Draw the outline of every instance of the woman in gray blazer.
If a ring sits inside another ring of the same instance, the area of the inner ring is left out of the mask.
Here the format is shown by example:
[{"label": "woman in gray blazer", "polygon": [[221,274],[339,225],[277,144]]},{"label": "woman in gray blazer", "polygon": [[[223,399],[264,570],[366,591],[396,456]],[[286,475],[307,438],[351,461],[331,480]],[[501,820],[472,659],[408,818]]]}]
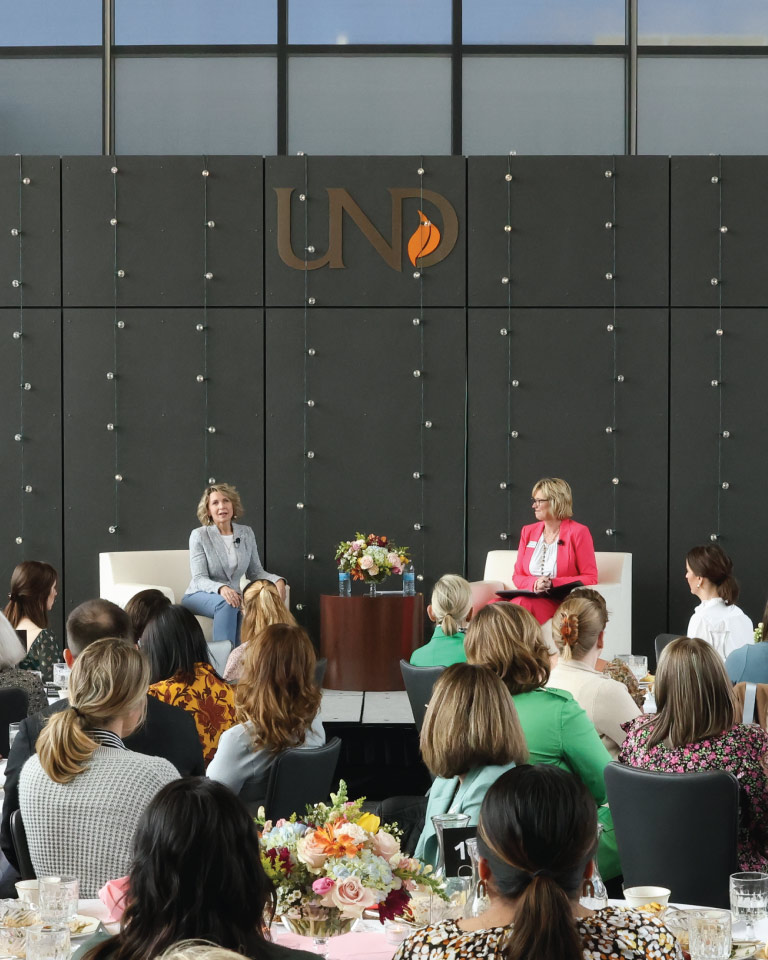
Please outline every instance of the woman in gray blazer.
[{"label": "woman in gray blazer", "polygon": [[226,640],[234,647],[239,644],[242,600],[239,583],[244,574],[249,580],[262,579],[274,582],[284,600],[285,594],[285,579],[265,571],[261,564],[253,531],[250,527],[234,522],[243,512],[241,499],[235,487],[224,483],[207,486],[198,506],[197,514],[202,526],[192,531],[190,538],[190,552],[191,580],[181,603],[196,615],[213,617],[213,642]]}]

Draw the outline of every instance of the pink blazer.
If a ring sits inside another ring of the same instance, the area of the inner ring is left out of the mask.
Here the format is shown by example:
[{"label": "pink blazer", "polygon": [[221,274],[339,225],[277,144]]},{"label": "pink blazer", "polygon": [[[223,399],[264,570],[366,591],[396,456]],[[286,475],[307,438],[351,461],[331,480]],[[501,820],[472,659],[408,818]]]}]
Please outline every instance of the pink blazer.
[{"label": "pink blazer", "polygon": [[[593,541],[589,530],[586,526],[567,518],[561,521],[557,560],[557,575],[553,580],[553,585],[557,586],[580,580],[585,586],[598,583],[596,562]],[[541,536],[544,526],[543,521],[523,526],[513,576],[515,588],[532,590],[537,577],[530,574],[530,562],[534,552],[535,545]]]}]

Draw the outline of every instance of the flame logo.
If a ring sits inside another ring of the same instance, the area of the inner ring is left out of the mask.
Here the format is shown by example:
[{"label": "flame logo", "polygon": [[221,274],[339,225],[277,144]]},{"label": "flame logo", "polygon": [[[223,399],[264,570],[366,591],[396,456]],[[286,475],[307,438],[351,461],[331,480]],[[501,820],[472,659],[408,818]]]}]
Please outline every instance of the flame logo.
[{"label": "flame logo", "polygon": [[408,241],[408,254],[411,264],[417,267],[417,260],[430,254],[439,246],[441,235],[437,227],[419,210],[419,226]]}]

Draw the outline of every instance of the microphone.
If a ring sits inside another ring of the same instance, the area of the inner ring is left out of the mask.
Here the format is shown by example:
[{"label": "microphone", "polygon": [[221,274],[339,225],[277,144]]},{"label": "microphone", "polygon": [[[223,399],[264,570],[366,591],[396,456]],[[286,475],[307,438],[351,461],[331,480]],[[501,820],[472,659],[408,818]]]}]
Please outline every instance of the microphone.
[{"label": "microphone", "polygon": [[242,538],[238,537],[233,541],[236,546],[239,546],[241,539]]},{"label": "microphone", "polygon": [[[558,547],[559,546],[561,546],[565,545],[565,544],[564,540],[560,539],[557,542]],[[238,540],[237,542],[239,542]]]}]

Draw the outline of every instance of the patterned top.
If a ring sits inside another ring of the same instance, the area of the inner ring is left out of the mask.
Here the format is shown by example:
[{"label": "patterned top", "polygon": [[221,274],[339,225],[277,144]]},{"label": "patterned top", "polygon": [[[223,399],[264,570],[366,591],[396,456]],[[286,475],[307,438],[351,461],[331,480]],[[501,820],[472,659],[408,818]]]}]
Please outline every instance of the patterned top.
[{"label": "patterned top", "polygon": [[38,635],[31,645],[25,657],[18,665],[20,669],[33,670],[39,670],[42,675],[43,682],[50,683],[53,679],[53,665],[58,662],[62,662],[62,646],[50,629],[44,628]]},{"label": "patterned top", "polygon": [[653,728],[653,719],[639,717],[625,725],[627,736],[619,753],[619,762],[644,769],[679,773],[711,769],[722,769],[733,773],[739,781],[741,802],[738,851],[741,871],[765,871],[768,866],[768,759],[768,733],[756,725],[737,724],[725,732],[679,748],[672,748],[660,743],[648,750],[647,742]]},{"label": "patterned top", "polygon": [[[654,958],[670,958],[682,960],[683,954],[671,932],[654,916],[609,906],[589,916],[575,921],[584,946],[583,955],[586,960],[642,960]],[[465,958],[496,958],[500,942],[511,927],[495,927],[468,932],[462,931],[454,920],[448,920],[434,926],[427,926],[407,938],[398,949],[393,960],[461,960]]]},{"label": "patterned top", "polygon": [[0,688],[17,688],[22,690],[27,694],[28,700],[27,716],[31,716],[41,711],[49,704],[42,681],[38,675],[29,669],[6,668],[0,670]]},{"label": "patterned top", "polygon": [[645,697],[645,692],[640,689],[638,681],[627,665],[622,661],[618,659],[614,659],[606,664],[603,669],[603,673],[610,678],[622,683],[626,686],[631,697],[640,709],[643,709]]},{"label": "patterned top", "polygon": [[152,684],[149,688],[149,694],[164,702],[181,707],[192,713],[202,745],[206,766],[214,757],[221,733],[237,723],[234,698],[234,688],[218,677],[209,663],[196,663],[195,668],[195,681],[191,686],[173,678]]},{"label": "patterned top", "polygon": [[248,648],[248,640],[232,649],[226,663],[223,678],[228,682],[233,684],[239,681],[242,670],[242,660]]}]

